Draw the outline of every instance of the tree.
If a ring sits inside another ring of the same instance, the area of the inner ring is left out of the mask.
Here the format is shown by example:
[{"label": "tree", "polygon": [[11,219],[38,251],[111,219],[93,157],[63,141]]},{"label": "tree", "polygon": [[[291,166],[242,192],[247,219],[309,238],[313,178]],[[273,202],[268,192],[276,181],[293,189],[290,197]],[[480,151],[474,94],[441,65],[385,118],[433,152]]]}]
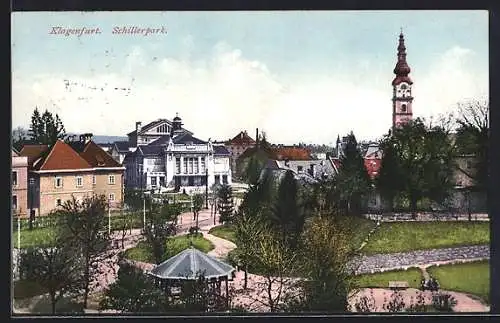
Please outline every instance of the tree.
[{"label": "tree", "polygon": [[259,274],[264,278],[264,282],[258,282],[255,284],[263,289],[256,292],[255,301],[269,308],[270,312],[277,312],[282,311],[286,308],[286,304],[298,295],[298,280],[289,276],[297,273],[300,269],[297,253],[290,251],[282,240],[278,238],[273,230],[268,226],[264,226],[259,235],[255,237],[256,243],[253,248],[253,252],[250,257],[252,265],[259,269]]},{"label": "tree", "polygon": [[354,254],[350,242],[353,232],[349,226],[338,218],[326,212],[317,214],[308,223],[303,234],[303,242],[301,252],[303,263],[302,269],[306,279],[302,283],[303,295],[299,303],[292,303],[297,311],[346,311],[348,304],[348,295],[353,285],[350,272],[347,266]]},{"label": "tree", "polygon": [[12,146],[18,151],[20,151],[24,145],[28,143],[27,132],[24,128],[20,127],[18,127],[12,130]]},{"label": "tree", "polygon": [[459,104],[459,116],[457,120],[459,127],[457,130],[455,145],[459,154],[471,154],[476,156],[477,160],[474,166],[476,172],[471,174],[478,188],[485,190],[488,184],[489,129],[489,102],[473,101],[468,102]]},{"label": "tree", "polygon": [[61,239],[57,239],[56,245],[51,248],[29,248],[21,257],[20,270],[24,279],[35,282],[48,292],[50,299],[52,314],[56,314],[56,305],[58,301],[62,299],[65,294],[77,292],[81,289],[83,269],[81,260],[75,255],[74,250],[70,247]]},{"label": "tree", "polygon": [[58,115],[53,116],[52,113],[47,110],[41,115],[37,108],[34,109],[31,120],[31,125],[29,131],[30,138],[33,143],[48,145],[52,145],[59,139],[64,139],[66,135],[64,126]]},{"label": "tree", "polygon": [[100,303],[100,309],[104,310],[107,309],[118,310],[124,313],[158,313],[166,311],[169,301],[164,292],[157,287],[151,277],[149,277],[140,269],[126,262],[121,262],[116,281],[109,286],[105,293],[104,297]]},{"label": "tree", "polygon": [[124,195],[124,201],[126,206],[133,211],[137,211],[142,209],[143,205],[143,193],[139,190],[137,190],[129,188],[125,188]]},{"label": "tree", "polygon": [[147,242],[151,249],[156,263],[158,264],[161,262],[166,251],[166,241],[168,237],[176,234],[176,228],[174,223],[179,209],[174,205],[154,203],[150,198],[149,200],[149,213],[147,218],[147,222],[144,233]]},{"label": "tree", "polygon": [[298,200],[298,191],[297,182],[292,171],[286,171],[284,176],[279,185],[277,199],[274,205],[272,215],[271,222],[278,231],[283,242],[292,249],[296,248],[304,223],[304,214]]},{"label": "tree", "polygon": [[234,207],[232,195],[232,191],[231,186],[225,184],[220,187],[218,191],[218,207],[220,216],[219,221],[221,223],[225,223],[231,221],[234,211]]},{"label": "tree", "polygon": [[193,215],[195,220],[196,218],[196,233],[198,233],[199,221],[199,213],[203,208],[205,200],[202,194],[195,194],[193,197]]},{"label": "tree", "polygon": [[248,276],[247,278],[248,271],[248,267],[251,263],[254,250],[259,238],[264,230],[264,226],[260,217],[253,217],[241,211],[240,210],[235,218],[234,225],[236,244],[238,247],[238,256],[239,260],[243,266],[244,274],[244,289],[247,289]]},{"label": "tree", "polygon": [[95,196],[84,198],[81,202],[77,201],[74,197],[64,203],[61,210],[56,211],[57,215],[66,218],[61,227],[61,237],[65,240],[67,245],[72,247],[78,255],[83,258],[83,272],[84,308],[87,308],[87,302],[90,289],[91,283],[96,282],[98,277],[104,270],[102,263],[109,261],[112,255],[107,252],[111,241],[108,231],[108,220],[106,216],[106,211],[108,206],[108,202],[105,195]]},{"label": "tree", "polygon": [[425,197],[439,203],[443,202],[449,194],[453,184],[452,178],[454,166],[453,159],[454,152],[448,134],[439,125],[429,129],[424,124],[421,119],[415,119],[401,127],[394,130],[393,134],[385,137],[380,144],[385,154],[382,160],[382,169],[377,180],[378,188],[383,192],[389,192],[389,196],[396,193],[409,199],[411,212],[415,215],[418,201]]},{"label": "tree", "polygon": [[363,196],[369,192],[371,184],[371,181],[366,169],[363,158],[354,135],[352,131],[347,137],[347,141],[340,159],[340,167],[336,182],[342,199],[347,205],[347,213],[350,214],[352,210],[359,211],[361,200]]}]

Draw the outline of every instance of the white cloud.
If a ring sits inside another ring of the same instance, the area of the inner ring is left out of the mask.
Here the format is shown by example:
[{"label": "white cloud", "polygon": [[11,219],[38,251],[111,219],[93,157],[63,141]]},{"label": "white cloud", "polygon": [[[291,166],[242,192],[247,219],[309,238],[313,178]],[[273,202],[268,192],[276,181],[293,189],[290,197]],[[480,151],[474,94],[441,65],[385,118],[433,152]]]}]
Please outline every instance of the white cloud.
[{"label": "white cloud", "polygon": [[[274,75],[264,62],[247,59],[241,51],[221,41],[203,61],[192,61],[187,54],[180,59],[161,57],[151,61],[146,50],[138,47],[132,49],[120,74],[101,73],[88,77],[73,75],[13,75],[13,126],[28,125],[33,107],[37,106],[58,113],[70,132],[90,132],[107,135],[124,135],[133,130],[136,121],[148,122],[158,118],[173,118],[177,111],[184,120],[185,126],[201,138],[226,139],[245,129],[253,135],[256,127],[265,131],[272,142],[295,143],[301,141],[321,143],[334,142],[337,136],[353,129],[358,138],[376,138],[386,133],[391,123],[391,70],[382,72],[379,66],[368,60],[361,61],[344,75],[308,75],[301,78],[287,79],[282,75]],[[414,111],[416,115],[438,114],[467,96],[475,97],[488,88],[488,75],[478,74],[466,63],[473,53],[468,49],[453,47],[434,62],[428,75],[411,72],[415,82],[415,96]],[[193,38],[187,37],[184,42],[189,53],[193,47]],[[71,84],[67,87],[64,80],[69,80]],[[370,74],[370,68],[376,71]]]}]

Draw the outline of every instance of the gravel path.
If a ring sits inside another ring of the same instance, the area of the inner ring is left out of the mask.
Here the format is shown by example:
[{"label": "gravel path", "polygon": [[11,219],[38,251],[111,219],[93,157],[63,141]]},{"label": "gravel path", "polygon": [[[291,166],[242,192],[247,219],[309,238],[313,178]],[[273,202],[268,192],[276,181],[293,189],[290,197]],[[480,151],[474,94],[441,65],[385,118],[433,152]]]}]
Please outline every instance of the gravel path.
[{"label": "gravel path", "polygon": [[356,274],[371,273],[382,271],[412,267],[416,267],[420,265],[431,264],[443,262],[457,262],[462,260],[479,259],[488,259],[490,255],[490,245],[479,245],[477,246],[468,246],[460,247],[425,250],[387,254],[380,254],[369,256],[363,256],[352,262],[353,267],[359,266],[355,271]]},{"label": "gravel path", "polygon": [[[367,289],[362,289],[352,295],[352,296],[349,300],[349,304],[351,307],[351,311],[355,312],[354,307],[354,303],[358,302],[361,297],[366,297],[372,300],[374,308],[373,312],[385,312],[383,306],[386,301],[394,293],[391,290],[379,288],[365,288]],[[452,291],[446,291],[442,290],[440,292],[452,295],[457,302],[456,306],[454,308],[454,312],[490,312],[490,307],[483,304],[479,301],[465,294]],[[410,288],[399,293],[403,298],[405,304],[410,304],[416,301],[416,297],[419,293],[423,295],[427,306],[432,304],[432,296],[433,292],[428,291],[422,292],[416,289]]]}]

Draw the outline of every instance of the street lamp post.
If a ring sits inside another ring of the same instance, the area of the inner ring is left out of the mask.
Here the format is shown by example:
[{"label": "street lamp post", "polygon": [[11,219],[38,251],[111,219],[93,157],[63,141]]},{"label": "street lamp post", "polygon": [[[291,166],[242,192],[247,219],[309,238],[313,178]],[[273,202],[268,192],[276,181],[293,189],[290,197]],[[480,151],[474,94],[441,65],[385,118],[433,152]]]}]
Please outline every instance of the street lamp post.
[{"label": "street lamp post", "polygon": [[29,225],[29,229],[32,230],[33,228],[34,217],[33,202],[33,194],[34,178],[30,178],[29,180],[30,194],[30,206]]},{"label": "street lamp post", "polygon": [[205,188],[206,207],[207,210],[208,208],[208,168],[206,168],[205,170],[206,176],[205,174],[206,179]]}]

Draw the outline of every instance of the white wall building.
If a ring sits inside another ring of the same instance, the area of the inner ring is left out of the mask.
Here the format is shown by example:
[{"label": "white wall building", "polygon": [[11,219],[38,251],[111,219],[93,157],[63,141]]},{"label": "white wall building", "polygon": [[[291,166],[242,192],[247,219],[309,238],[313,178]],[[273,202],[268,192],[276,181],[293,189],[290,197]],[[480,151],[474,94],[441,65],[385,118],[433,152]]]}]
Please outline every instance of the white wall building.
[{"label": "white wall building", "polygon": [[[224,183],[231,184],[230,153],[223,145],[214,145],[210,140],[204,141],[194,137],[192,133],[182,128],[182,121],[177,115],[172,122],[164,119],[160,119],[149,124],[145,127],[138,129],[129,135],[131,147],[134,143],[138,149],[128,153],[123,162],[126,169],[126,187],[147,190],[153,189],[158,190],[174,189],[188,192],[199,191],[204,191],[207,184],[209,188],[215,183]],[[170,133],[165,132],[170,129]]]}]

